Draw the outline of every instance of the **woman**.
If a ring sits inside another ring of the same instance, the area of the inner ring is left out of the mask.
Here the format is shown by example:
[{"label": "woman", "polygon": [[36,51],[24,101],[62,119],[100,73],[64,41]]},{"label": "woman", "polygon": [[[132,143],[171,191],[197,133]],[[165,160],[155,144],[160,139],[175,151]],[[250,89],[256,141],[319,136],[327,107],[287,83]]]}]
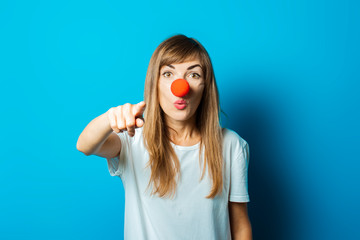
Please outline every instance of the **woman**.
[{"label": "woman", "polygon": [[[96,155],[106,158],[111,176],[119,176],[123,183],[125,191],[125,239],[220,239],[252,239],[251,225],[248,216],[246,203],[250,201],[248,193],[247,176],[249,156],[249,144],[235,132],[226,128],[221,128],[219,121],[219,96],[211,61],[207,51],[197,40],[181,35],[175,35],[162,42],[156,49],[151,58],[146,76],[144,97],[145,101],[133,105],[128,103],[110,109],[90,122],[78,138],[77,149],[87,155]],[[173,90],[174,81],[183,78],[189,87],[188,92],[183,95],[175,94]],[[152,192],[148,192],[151,186]]]}]

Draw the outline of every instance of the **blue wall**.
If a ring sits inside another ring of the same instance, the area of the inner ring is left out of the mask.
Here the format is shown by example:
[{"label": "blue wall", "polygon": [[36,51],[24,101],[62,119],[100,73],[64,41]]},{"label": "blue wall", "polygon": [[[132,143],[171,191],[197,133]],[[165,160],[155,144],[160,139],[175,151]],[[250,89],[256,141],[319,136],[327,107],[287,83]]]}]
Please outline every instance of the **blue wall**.
[{"label": "blue wall", "polygon": [[0,58],[1,100],[0,217],[0,239],[123,239],[124,192],[121,180],[110,176],[105,159],[95,156],[86,156],[75,149],[79,134],[90,121],[110,108],[127,102],[136,103],[142,100],[146,70],[152,53],[161,41],[177,33],[198,39],[207,49],[213,62],[221,99],[221,107],[228,117],[222,116],[222,125],[238,132],[250,144],[249,191],[251,201],[248,206],[255,239],[297,240],[304,239],[359,239],[358,224],[360,195],[359,190],[360,99],[359,48],[359,3],[355,1],[286,0],[260,1],[179,1],[175,3],[144,1],[61,1],[0,1]]}]

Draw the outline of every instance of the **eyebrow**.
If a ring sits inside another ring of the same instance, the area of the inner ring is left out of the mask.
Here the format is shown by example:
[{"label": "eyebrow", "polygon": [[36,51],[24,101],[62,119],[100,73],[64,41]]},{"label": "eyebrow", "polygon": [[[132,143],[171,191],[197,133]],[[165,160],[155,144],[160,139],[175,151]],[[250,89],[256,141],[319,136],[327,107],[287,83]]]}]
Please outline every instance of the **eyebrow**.
[{"label": "eyebrow", "polygon": [[[198,64],[194,64],[196,65],[193,65],[187,68],[187,70],[190,70],[196,67],[200,67],[200,68],[202,67]],[[170,65],[166,65],[169,67],[175,69],[175,67],[173,65],[169,64]]]}]

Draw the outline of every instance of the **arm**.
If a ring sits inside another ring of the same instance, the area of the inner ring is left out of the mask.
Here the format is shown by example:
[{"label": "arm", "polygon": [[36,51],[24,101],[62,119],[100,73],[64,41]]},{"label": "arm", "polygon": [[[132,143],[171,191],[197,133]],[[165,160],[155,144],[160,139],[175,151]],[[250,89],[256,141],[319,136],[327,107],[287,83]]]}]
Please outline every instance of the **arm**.
[{"label": "arm", "polygon": [[88,124],[80,135],[77,142],[77,149],[82,152],[88,156],[93,154],[101,157],[105,157],[111,158],[116,156],[120,154],[121,144],[120,139],[110,126],[108,118],[107,112],[99,116],[94,119]]},{"label": "arm", "polygon": [[126,129],[130,137],[134,136],[135,132],[135,128],[143,126],[144,122],[142,115],[146,105],[144,101],[137,104],[132,104],[128,103],[111,108],[105,113],[95,118],[88,124],[79,137],[77,144],[77,149],[87,155],[95,155],[106,158],[112,158],[120,155],[121,147],[121,141],[118,135],[113,131],[119,132]]},{"label": "arm", "polygon": [[229,210],[230,224],[232,239],[235,240],[252,240],[252,230],[250,221],[248,215],[247,210],[247,206],[246,202],[230,202],[229,200]]}]

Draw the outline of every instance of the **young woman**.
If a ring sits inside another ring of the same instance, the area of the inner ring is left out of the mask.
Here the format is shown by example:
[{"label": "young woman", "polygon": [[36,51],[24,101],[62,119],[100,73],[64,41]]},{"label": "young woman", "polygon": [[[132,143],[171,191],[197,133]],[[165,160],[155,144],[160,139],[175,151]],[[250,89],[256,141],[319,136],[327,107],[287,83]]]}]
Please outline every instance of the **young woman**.
[{"label": "young woman", "polygon": [[[249,160],[249,144],[234,131],[220,126],[220,108],[218,91],[211,60],[206,50],[197,40],[181,35],[175,35],[162,42],[153,53],[148,68],[145,83],[144,101],[137,104],[126,104],[111,108],[105,113],[92,120],[81,133],[77,143],[77,149],[87,155],[96,155],[106,158],[110,175],[120,177],[125,188],[125,239],[138,240],[146,239],[163,240],[204,239],[208,240],[239,239],[245,240],[252,239],[252,232],[246,205],[249,200],[247,176]],[[179,79],[189,88],[182,95],[174,92],[174,82]]]}]

